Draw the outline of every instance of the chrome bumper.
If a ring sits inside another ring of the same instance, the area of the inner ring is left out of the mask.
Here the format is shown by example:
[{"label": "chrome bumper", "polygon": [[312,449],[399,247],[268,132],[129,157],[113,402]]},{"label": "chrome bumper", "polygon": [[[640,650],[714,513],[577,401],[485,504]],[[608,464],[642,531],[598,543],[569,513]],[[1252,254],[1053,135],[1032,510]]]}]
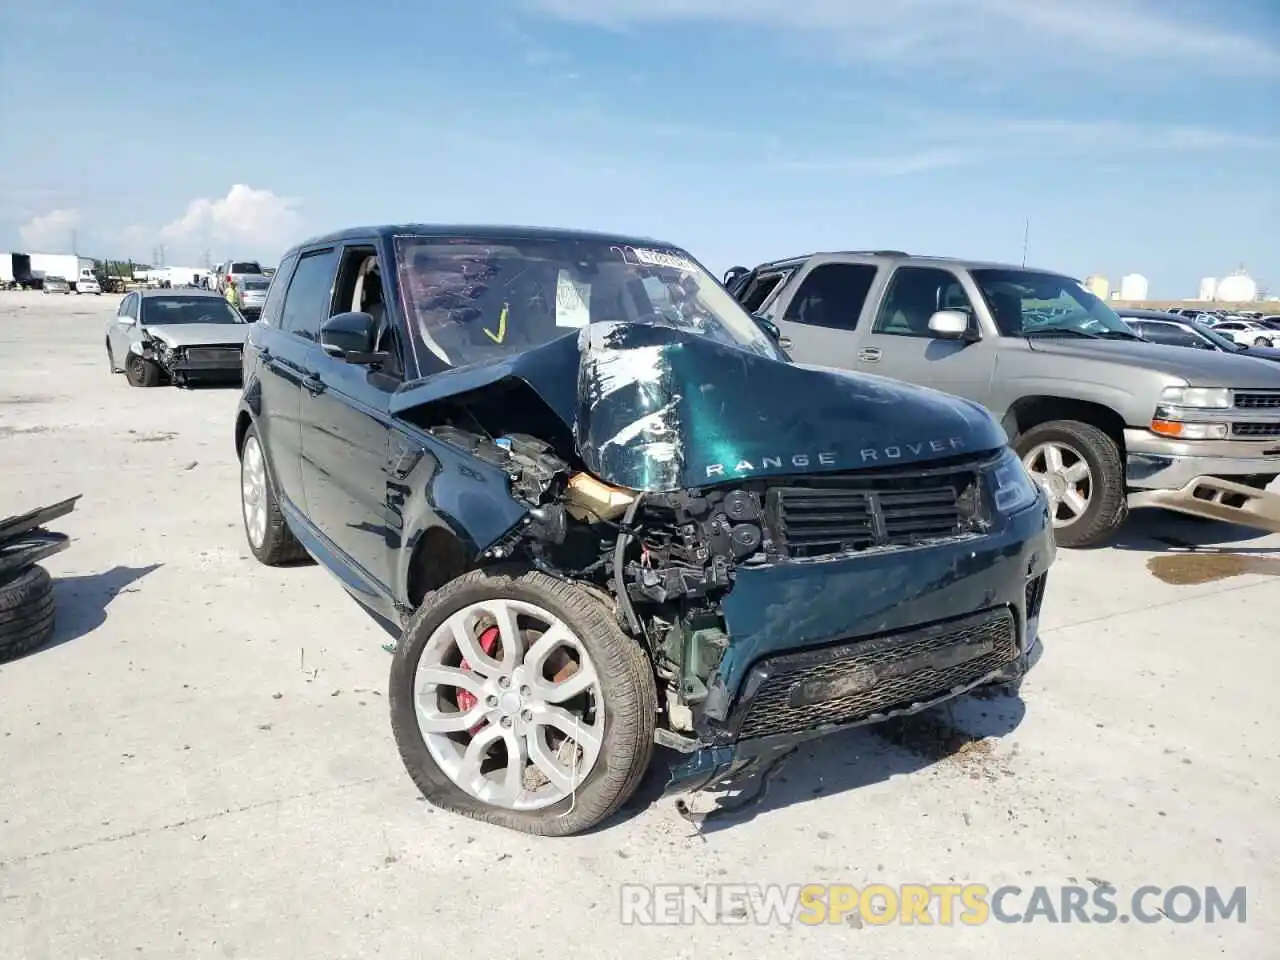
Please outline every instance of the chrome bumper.
[{"label": "chrome bumper", "polygon": [[1223,441],[1187,442],[1160,437],[1144,430],[1126,430],[1128,501],[1129,508],[1160,507],[1196,516],[1236,523],[1273,532],[1280,532],[1280,495],[1228,479],[1262,475],[1280,475],[1280,441],[1255,442]]}]

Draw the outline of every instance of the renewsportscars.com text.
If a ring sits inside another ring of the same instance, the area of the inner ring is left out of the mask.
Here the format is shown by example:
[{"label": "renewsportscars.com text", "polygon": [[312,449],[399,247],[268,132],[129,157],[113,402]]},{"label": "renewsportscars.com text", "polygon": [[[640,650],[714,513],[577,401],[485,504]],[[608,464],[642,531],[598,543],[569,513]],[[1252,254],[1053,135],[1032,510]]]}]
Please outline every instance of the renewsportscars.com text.
[{"label": "renewsportscars.com text", "polygon": [[857,886],[842,884],[765,885],[755,884],[706,884],[624,885],[621,889],[621,923],[641,925],[737,924],[790,924],[951,925],[978,926],[993,922],[1009,924],[1046,923],[1050,924],[1187,923],[1247,922],[1245,887],[1143,885],[1123,894],[1110,884],[1049,886],[1031,886],[946,883]]}]

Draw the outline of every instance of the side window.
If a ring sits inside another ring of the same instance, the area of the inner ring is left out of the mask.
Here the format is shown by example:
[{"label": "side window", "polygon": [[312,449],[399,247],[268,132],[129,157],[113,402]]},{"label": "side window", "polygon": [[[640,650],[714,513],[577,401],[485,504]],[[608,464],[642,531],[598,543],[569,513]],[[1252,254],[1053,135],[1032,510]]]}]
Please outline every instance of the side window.
[{"label": "side window", "polygon": [[130,294],[124,299],[119,312],[120,316],[136,320],[138,312],[138,298],[137,294]]},{"label": "side window", "polygon": [[759,313],[767,301],[790,273],[774,273],[755,277],[749,284],[738,299],[744,308],[750,313]]},{"label": "side window", "polygon": [[1198,347],[1203,346],[1202,342],[1191,332],[1172,324],[1154,322],[1143,324],[1145,338],[1154,342],[1164,344],[1189,347]]},{"label": "side window", "polygon": [[289,284],[293,268],[297,261],[296,255],[285,258],[272,278],[258,322],[279,328],[281,320],[281,310],[286,290]]},{"label": "side window", "polygon": [[873,327],[874,332],[895,335],[932,338],[934,334],[928,328],[929,319],[936,312],[942,310],[957,310],[973,316],[972,304],[955,274],[945,269],[906,266],[898,268],[891,278]]},{"label": "side window", "polygon": [[848,330],[854,330],[877,270],[873,265],[832,263],[818,266],[805,277],[789,304],[783,319],[809,325]]},{"label": "side window", "polygon": [[283,306],[281,327],[287,332],[312,341],[318,340],[320,324],[328,318],[333,284],[335,263],[337,255],[334,247],[304,254],[299,260],[289,283]]}]

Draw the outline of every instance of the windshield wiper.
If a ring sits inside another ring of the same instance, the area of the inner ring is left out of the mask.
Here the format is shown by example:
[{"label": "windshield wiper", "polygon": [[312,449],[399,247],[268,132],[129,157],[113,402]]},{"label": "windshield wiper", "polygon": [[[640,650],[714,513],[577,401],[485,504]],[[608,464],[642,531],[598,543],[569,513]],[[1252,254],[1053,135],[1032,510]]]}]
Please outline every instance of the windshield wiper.
[{"label": "windshield wiper", "polygon": [[1052,336],[1056,335],[1075,336],[1092,339],[1102,338],[1097,334],[1071,327],[1045,327],[1032,330],[1023,330],[1022,335],[1028,338],[1043,336]]}]

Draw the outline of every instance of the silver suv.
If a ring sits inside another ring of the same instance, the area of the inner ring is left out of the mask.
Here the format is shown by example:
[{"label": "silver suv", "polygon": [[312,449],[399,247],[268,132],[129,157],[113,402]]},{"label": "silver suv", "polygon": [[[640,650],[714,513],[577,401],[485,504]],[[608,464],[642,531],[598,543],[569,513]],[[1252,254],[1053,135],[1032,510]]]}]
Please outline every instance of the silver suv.
[{"label": "silver suv", "polygon": [[724,283],[743,305],[777,335],[797,363],[876,374],[949,392],[981,403],[999,417],[1024,464],[1052,499],[1057,541],[1065,547],[1105,543],[1132,507],[1157,506],[1280,532],[1280,494],[1263,492],[1280,473],[1280,367],[1263,359],[1154,344],[1133,333],[1108,306],[1067,275],[1001,264],[916,256],[894,251],[811,254],[729,271]]}]

